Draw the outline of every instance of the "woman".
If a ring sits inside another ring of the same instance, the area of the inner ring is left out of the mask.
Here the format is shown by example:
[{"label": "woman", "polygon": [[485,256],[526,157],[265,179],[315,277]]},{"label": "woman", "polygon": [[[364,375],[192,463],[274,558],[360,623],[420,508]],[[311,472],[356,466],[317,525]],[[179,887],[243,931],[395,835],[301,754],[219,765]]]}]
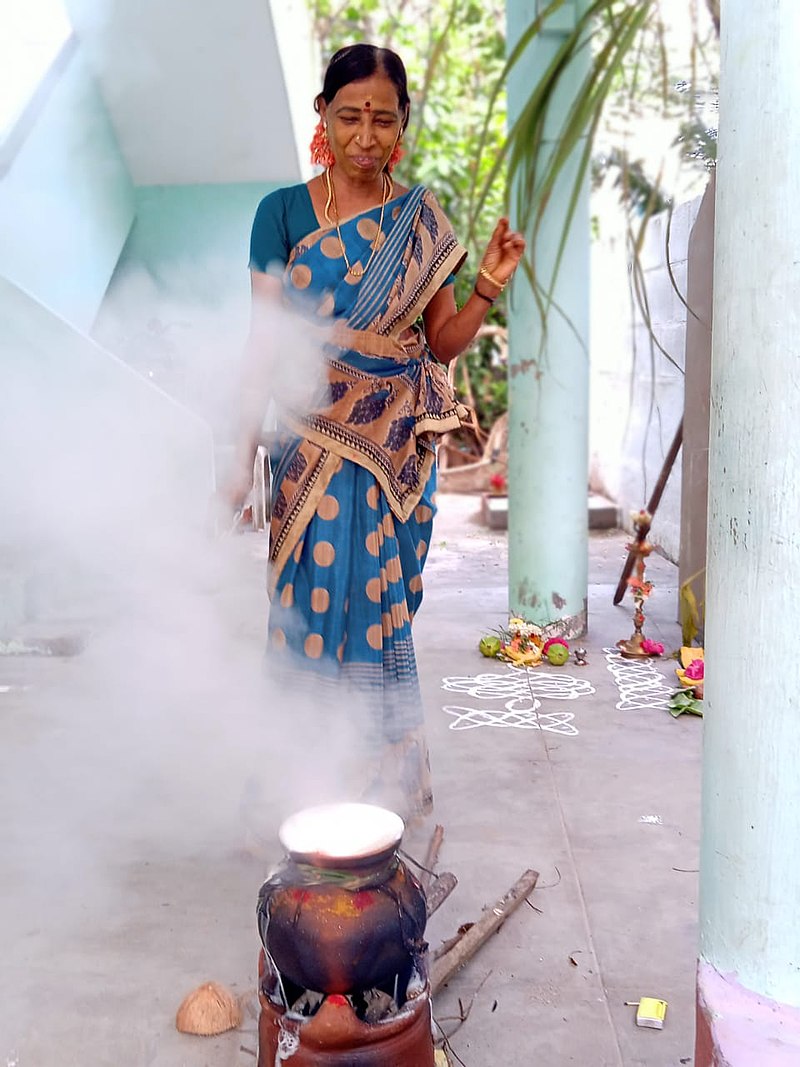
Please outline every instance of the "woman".
[{"label": "woman", "polygon": [[525,243],[501,218],[484,255],[474,290],[462,309],[456,309],[452,282],[466,255],[432,194],[421,186],[406,190],[390,177],[410,115],[404,64],[394,52],[361,43],[341,50],[332,57],[315,107],[321,118],[312,144],[312,159],[326,169],[308,183],[274,192],[259,204],[250,241],[254,318],[246,361],[249,402],[238,453],[241,476],[230,495],[236,504],[247,491],[264,409],[260,380],[269,379],[269,307],[300,295],[305,312],[332,324],[332,342],[326,346],[328,396],[311,412],[282,414],[280,443],[273,458],[273,500],[270,553],[270,646],[287,664],[313,669],[315,693],[321,676],[350,684],[367,695],[382,753],[373,796],[407,816],[429,812],[432,801],[411,624],[422,598],[422,572],[430,540],[434,508],[436,435],[458,428],[464,412],[453,396],[443,366],[467,347],[520,260]]}]

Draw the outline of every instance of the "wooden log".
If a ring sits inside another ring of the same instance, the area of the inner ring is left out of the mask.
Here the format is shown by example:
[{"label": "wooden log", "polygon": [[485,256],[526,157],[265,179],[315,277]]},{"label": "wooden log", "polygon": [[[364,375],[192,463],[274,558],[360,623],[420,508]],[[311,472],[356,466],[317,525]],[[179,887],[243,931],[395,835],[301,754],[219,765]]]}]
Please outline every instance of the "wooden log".
[{"label": "wooden log", "polygon": [[456,876],[450,872],[444,872],[437,877],[430,889],[426,891],[426,898],[427,916],[429,917],[440,907],[453,891],[456,887],[458,883]]},{"label": "wooden log", "polygon": [[474,924],[470,923],[466,923],[461,927],[455,935],[445,941],[429,954],[431,961],[435,961],[448,953],[460,942],[467,932]]},{"label": "wooden log", "polygon": [[444,837],[444,827],[438,824],[434,828],[428,847],[420,879],[421,884],[426,894],[430,887],[439,856]]},{"label": "wooden log", "polygon": [[466,962],[467,963],[533,890],[538,879],[538,871],[527,870],[502,899],[496,905],[487,907],[480,918],[459,940],[452,949],[434,961],[431,971],[431,991],[434,996]]}]

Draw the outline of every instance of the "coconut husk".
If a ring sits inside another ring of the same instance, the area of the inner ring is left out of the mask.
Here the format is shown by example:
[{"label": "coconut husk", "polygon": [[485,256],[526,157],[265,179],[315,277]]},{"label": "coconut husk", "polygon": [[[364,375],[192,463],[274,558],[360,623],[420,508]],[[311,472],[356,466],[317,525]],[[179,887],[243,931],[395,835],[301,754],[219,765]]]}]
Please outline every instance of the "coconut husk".
[{"label": "coconut husk", "polygon": [[242,1022],[242,1011],[237,998],[224,986],[215,982],[206,982],[187,995],[178,1009],[176,1016],[176,1029],[181,1032],[203,1036],[217,1035],[240,1026]]}]

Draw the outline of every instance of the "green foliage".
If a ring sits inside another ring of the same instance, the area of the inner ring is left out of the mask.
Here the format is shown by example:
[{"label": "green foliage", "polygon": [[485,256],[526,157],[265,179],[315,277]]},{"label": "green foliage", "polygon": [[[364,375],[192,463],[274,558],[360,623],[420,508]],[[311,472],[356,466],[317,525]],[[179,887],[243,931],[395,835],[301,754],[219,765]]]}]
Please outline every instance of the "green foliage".
[{"label": "green foliage", "polygon": [[691,576],[680,586],[679,595],[679,609],[682,634],[682,644],[687,647],[691,646],[698,635],[704,623],[704,601],[698,603],[693,586],[696,581],[701,580],[704,584],[705,576],[705,567]]},{"label": "green foliage", "polygon": [[[596,188],[611,173],[622,203],[631,214],[643,218],[667,209],[675,201],[675,189],[667,189],[661,172],[657,176],[647,170],[654,167],[652,156],[648,161],[635,155],[638,145],[637,131],[654,122],[667,124],[672,143],[663,145],[663,158],[669,147],[680,144],[682,158],[691,167],[707,169],[707,160],[716,154],[702,145],[715,143],[716,130],[710,128],[716,116],[717,94],[714,87],[717,67],[716,49],[697,23],[696,10],[686,3],[685,19],[695,10],[691,42],[688,52],[676,50],[655,3],[630,49],[622,57],[595,138],[591,180]],[[600,27],[596,37],[601,41],[609,32],[609,26]]]},{"label": "green foliage", "polygon": [[592,162],[592,181],[595,186],[600,185],[610,171],[615,173],[614,186],[620,191],[620,200],[632,211],[640,215],[656,213],[666,209],[670,203],[670,199],[657,182],[652,181],[646,173],[643,161],[639,160],[631,161],[627,153],[615,147],[607,154],[598,155]]},{"label": "green foliage", "polygon": [[706,170],[711,170],[716,166],[717,152],[717,141],[718,131],[716,127],[709,125],[708,121],[702,114],[694,114],[681,124],[680,131],[675,143],[681,145],[683,152],[683,158],[690,162],[701,166]]},{"label": "green foliage", "polygon": [[481,427],[488,432],[492,425],[508,408],[508,379],[506,365],[500,361],[498,345],[491,337],[483,338],[462,358],[466,365],[475,401],[476,414]]},{"label": "green foliage", "polygon": [[669,705],[669,710],[671,715],[676,718],[683,714],[689,714],[703,717],[703,701],[695,697],[692,690],[687,689],[678,691],[672,695]]},{"label": "green foliage", "polygon": [[[589,171],[594,138],[607,99],[619,82],[625,59],[651,13],[655,0],[593,0],[582,13],[576,13],[574,28],[566,33],[539,80],[535,82],[499,152],[495,155],[483,186],[476,180],[471,195],[471,217],[473,221],[483,214],[487,195],[498,175],[507,170],[507,198],[514,194],[518,207],[517,224],[531,235],[531,254],[524,266],[544,323],[575,212]],[[567,163],[574,158],[578,161],[558,247],[550,274],[542,277],[536,262],[537,240],[552,193]],[[515,43],[503,72],[502,83],[520,62],[530,61],[529,50],[549,20],[564,6],[566,0],[550,0]],[[570,96],[564,123],[552,131],[551,109],[557,114],[563,103],[565,86]],[[583,79],[577,93],[570,90],[577,63]],[[484,133],[488,133],[496,95],[491,96]],[[478,172],[484,150],[484,138],[478,145]]]}]

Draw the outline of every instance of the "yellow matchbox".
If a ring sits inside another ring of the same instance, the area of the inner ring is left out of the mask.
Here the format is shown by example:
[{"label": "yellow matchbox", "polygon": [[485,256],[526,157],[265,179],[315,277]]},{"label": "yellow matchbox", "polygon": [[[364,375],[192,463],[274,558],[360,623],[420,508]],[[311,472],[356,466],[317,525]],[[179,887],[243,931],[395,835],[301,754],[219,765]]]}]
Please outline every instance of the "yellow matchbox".
[{"label": "yellow matchbox", "polygon": [[645,997],[640,999],[637,1009],[636,1018],[636,1022],[638,1026],[660,1029],[664,1028],[664,1024],[667,1008],[667,1002],[659,999]]}]

